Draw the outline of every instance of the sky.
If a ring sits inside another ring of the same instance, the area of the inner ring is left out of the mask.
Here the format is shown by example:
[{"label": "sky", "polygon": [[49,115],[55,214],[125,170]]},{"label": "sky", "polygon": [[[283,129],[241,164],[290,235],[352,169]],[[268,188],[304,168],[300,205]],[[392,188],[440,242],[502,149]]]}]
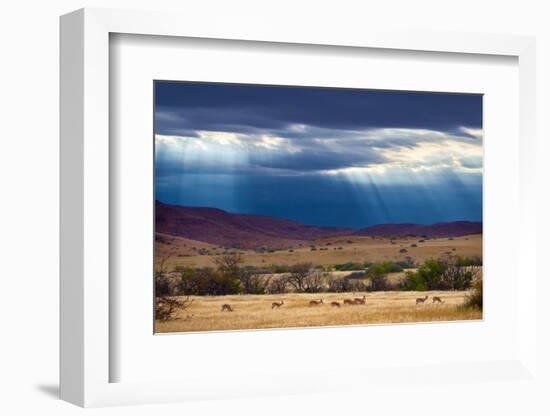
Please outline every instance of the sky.
[{"label": "sky", "polygon": [[360,227],[386,223],[432,223],[461,220],[482,221],[482,95],[464,94],[231,84],[155,81],[155,191],[157,200],[170,204],[220,208],[230,212],[264,215],[290,219],[310,225]]}]

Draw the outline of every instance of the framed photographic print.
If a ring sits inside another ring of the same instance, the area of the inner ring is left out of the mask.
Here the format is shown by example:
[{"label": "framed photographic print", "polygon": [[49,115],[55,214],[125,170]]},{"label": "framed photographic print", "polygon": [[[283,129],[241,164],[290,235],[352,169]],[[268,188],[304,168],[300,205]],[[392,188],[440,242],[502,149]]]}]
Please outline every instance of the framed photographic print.
[{"label": "framed photographic print", "polygon": [[534,40],[517,36],[386,31],[372,28],[358,34],[343,30],[329,31],[313,22],[307,35],[298,27],[257,26],[244,20],[238,34],[231,23],[208,26],[201,20],[173,14],[84,9],[61,18],[61,397],[82,407],[292,394],[365,393],[373,411],[390,403],[403,412],[421,389],[438,387],[433,409],[460,394],[477,397],[483,407],[502,397],[502,388],[526,398],[542,389],[535,353],[537,344],[535,219]]},{"label": "framed photographic print", "polygon": [[155,332],[176,332],[325,326],[482,319],[482,95],[310,87],[156,81],[154,85],[155,105]]}]

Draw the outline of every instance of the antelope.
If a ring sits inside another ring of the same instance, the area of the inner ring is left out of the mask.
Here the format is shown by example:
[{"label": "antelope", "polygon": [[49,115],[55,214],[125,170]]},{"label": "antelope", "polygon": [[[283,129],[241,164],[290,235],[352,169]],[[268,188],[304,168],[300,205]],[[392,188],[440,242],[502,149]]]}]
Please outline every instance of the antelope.
[{"label": "antelope", "polygon": [[421,304],[422,304],[428,299],[428,295],[427,295],[423,298],[417,298],[416,301],[416,305]]},{"label": "antelope", "polygon": [[344,299],[343,304],[344,302],[344,305],[348,304],[349,305],[353,305],[355,304],[353,300],[349,299]]},{"label": "antelope", "polygon": [[336,301],[332,301],[331,304],[332,307],[336,307],[340,308],[341,306],[341,304],[340,303]]},{"label": "antelope", "polygon": [[272,302],[272,309],[276,308],[280,308],[283,304],[284,306],[284,300],[280,301],[282,302]]},{"label": "antelope", "polygon": [[319,299],[321,300],[312,300],[309,302],[309,306],[317,306],[321,304],[323,304],[323,299]]},{"label": "antelope", "polygon": [[355,298],[353,302],[357,305],[361,304],[365,304],[366,302],[366,297],[365,295],[361,298]]},{"label": "antelope", "polygon": [[234,311],[232,307],[230,306],[232,305],[227,304],[223,304],[221,310],[222,313],[225,310],[229,312],[233,312]]},{"label": "antelope", "polygon": [[187,314],[185,320],[187,321],[191,320],[194,316],[194,314],[189,314],[191,315]]},{"label": "antelope", "polygon": [[444,301],[439,297],[435,296],[431,299],[433,299],[433,303],[437,303],[436,302],[440,303],[444,303]]}]

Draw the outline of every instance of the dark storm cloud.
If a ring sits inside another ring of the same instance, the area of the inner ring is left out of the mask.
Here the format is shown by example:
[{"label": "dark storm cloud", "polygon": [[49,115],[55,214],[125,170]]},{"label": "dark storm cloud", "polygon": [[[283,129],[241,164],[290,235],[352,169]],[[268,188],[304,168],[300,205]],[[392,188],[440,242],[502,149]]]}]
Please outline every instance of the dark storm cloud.
[{"label": "dark storm cloud", "polygon": [[235,212],[269,215],[297,220],[308,224],[358,226],[386,222],[417,222],[428,223],[461,219],[480,220],[482,200],[482,99],[481,95],[449,94],[322,88],[258,86],[231,84],[155,82],[155,165],[156,197],[165,202],[184,205],[217,207]]},{"label": "dark storm cloud", "polygon": [[[156,159],[157,173],[162,175],[167,174],[199,172],[213,174],[217,173],[244,174],[294,174],[301,173],[306,174],[314,172],[384,163],[388,160],[374,149],[364,146],[360,149],[356,146],[351,146],[341,151],[327,149],[323,146],[316,146],[311,142],[301,147],[301,152],[291,152],[279,149],[275,151],[267,149],[241,150],[247,154],[245,158],[229,158],[222,155],[218,158],[214,156],[198,156],[194,158],[192,154],[183,158],[179,155],[172,152],[173,146],[167,146],[165,152],[163,143],[157,143],[158,150]],[[186,153],[191,153],[189,146]]]},{"label": "dark storm cloud", "polygon": [[362,130],[368,128],[420,128],[451,132],[462,126],[481,129],[482,120],[481,95],[405,92],[373,90],[240,85],[236,84],[157,82],[155,86],[156,122],[156,134],[174,135],[183,130],[205,130],[235,132],[271,131],[284,132],[287,126],[299,124],[329,129]]}]

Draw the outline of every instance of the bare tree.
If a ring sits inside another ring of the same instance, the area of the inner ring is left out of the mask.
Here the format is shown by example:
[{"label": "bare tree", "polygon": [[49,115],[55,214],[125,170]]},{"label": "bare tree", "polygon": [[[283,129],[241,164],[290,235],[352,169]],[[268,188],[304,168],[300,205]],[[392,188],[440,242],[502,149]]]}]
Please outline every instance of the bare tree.
[{"label": "bare tree", "polygon": [[185,310],[192,304],[193,300],[188,297],[184,298],[180,298],[172,296],[176,289],[169,268],[169,261],[173,255],[173,251],[169,253],[161,256],[157,256],[155,260],[155,271],[154,275],[155,283],[155,318],[164,321],[174,319],[175,313],[179,310]]},{"label": "bare tree", "polygon": [[172,256],[172,252],[164,255],[155,257],[155,271],[154,275],[155,287],[155,296],[166,296],[172,294],[173,289],[172,284],[170,277],[168,262]]},{"label": "bare tree", "polygon": [[477,277],[481,270],[481,266],[477,264],[468,264],[464,265],[460,258],[456,256],[448,255],[440,258],[439,260],[444,267],[441,279],[443,287],[448,290],[465,290],[470,288],[473,282]]},{"label": "bare tree", "polygon": [[227,273],[231,273],[236,275],[238,270],[240,266],[244,261],[242,254],[235,252],[233,253],[229,253],[221,256],[215,259],[215,262],[221,272]]},{"label": "bare tree", "polygon": [[251,267],[243,267],[238,270],[237,275],[241,285],[242,290],[247,294],[265,294],[271,280],[273,276],[264,276]]},{"label": "bare tree", "polygon": [[338,292],[336,293],[345,292],[362,292],[367,291],[367,285],[361,280],[352,278],[345,276],[346,277],[334,278],[328,278],[327,289],[330,292]]},{"label": "bare tree", "polygon": [[309,272],[312,266],[312,263],[299,263],[291,266],[289,274],[287,278],[288,283],[298,292],[305,292],[307,286],[306,282],[308,278]]},{"label": "bare tree", "polygon": [[283,294],[287,292],[288,286],[288,277],[286,276],[278,276],[280,277],[276,277],[272,278],[267,288],[267,291],[272,294]]},{"label": "bare tree", "polygon": [[305,292],[312,293],[318,293],[324,291],[328,277],[328,273],[324,272],[320,270],[310,270],[304,282]]},{"label": "bare tree", "polygon": [[185,310],[193,303],[193,299],[190,299],[188,295],[186,298],[180,299],[176,297],[165,296],[161,296],[156,298],[155,313],[155,319],[165,321],[169,320],[174,319],[174,314],[179,310]]}]

